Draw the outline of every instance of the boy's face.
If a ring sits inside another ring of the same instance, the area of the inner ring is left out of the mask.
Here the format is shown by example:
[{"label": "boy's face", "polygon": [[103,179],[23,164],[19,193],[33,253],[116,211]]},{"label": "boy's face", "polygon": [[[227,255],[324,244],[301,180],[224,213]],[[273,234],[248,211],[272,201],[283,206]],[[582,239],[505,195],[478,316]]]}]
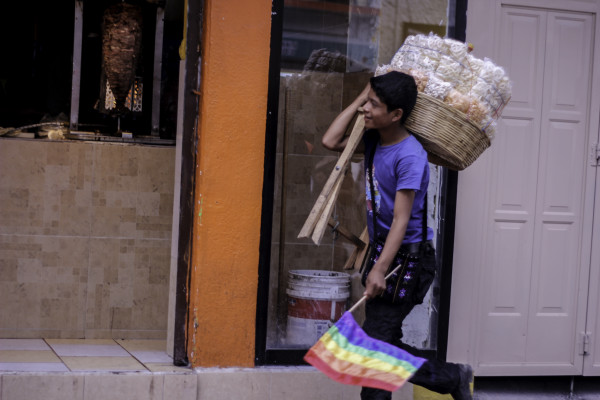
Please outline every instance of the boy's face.
[{"label": "boy's face", "polygon": [[382,102],[372,89],[368,92],[367,102],[362,107],[364,111],[365,128],[370,129],[380,129],[385,128],[393,124],[397,124],[400,120],[402,115],[402,110],[400,109],[389,111],[386,104]]}]

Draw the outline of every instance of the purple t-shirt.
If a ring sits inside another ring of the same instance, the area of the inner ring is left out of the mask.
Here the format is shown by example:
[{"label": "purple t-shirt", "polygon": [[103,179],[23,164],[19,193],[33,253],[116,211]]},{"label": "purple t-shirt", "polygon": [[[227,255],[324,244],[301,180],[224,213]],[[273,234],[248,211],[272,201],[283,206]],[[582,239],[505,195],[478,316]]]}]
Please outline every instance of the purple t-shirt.
[{"label": "purple t-shirt", "polygon": [[[375,131],[367,131],[364,136],[365,148],[365,162],[367,210],[367,223],[371,240],[374,240],[373,225],[373,204],[376,204],[377,216],[377,235],[383,238],[387,236],[393,220],[394,204],[397,190],[410,189],[415,190],[415,197],[408,226],[402,244],[421,242],[424,204],[429,181],[429,169],[426,152],[413,135],[394,145],[384,146],[379,145],[379,134]],[[368,170],[368,160],[374,145],[376,148],[373,164],[375,201],[371,198],[370,180]],[[432,239],[433,231],[428,227],[427,239]]]}]

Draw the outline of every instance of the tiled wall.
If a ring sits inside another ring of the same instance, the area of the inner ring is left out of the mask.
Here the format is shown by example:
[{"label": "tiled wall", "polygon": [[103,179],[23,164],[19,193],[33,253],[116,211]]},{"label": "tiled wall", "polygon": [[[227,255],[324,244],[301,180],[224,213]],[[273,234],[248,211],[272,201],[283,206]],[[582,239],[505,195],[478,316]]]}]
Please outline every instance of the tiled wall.
[{"label": "tiled wall", "polygon": [[92,142],[0,139],[0,338],[166,338],[175,148]]}]

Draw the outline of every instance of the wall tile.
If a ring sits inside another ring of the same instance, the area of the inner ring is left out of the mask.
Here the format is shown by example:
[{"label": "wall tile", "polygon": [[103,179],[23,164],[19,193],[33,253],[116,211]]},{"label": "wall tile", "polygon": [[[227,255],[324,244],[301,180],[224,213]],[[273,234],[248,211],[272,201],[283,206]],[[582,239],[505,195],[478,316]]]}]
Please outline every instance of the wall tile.
[{"label": "wall tile", "polygon": [[91,183],[91,148],[80,143],[58,143],[22,141],[3,141],[2,159],[6,166],[0,166],[4,172],[0,177],[2,184],[0,191],[0,198],[5,206],[0,213],[0,233],[38,234],[89,234],[90,215],[88,206]]},{"label": "wall tile", "polygon": [[142,151],[138,151],[137,160],[138,158],[138,190],[142,193],[172,193],[174,184],[173,179],[175,172],[175,155],[173,148],[165,147],[144,147]]},{"label": "wall tile", "polygon": [[109,371],[113,373],[116,372],[132,372],[147,371],[147,369],[140,363],[132,357],[127,357],[97,356],[62,356],[61,358],[64,363],[71,371],[84,372]]},{"label": "wall tile", "polygon": [[82,332],[84,317],[83,308],[86,296],[87,265],[88,261],[86,250],[89,241],[87,238],[40,236],[16,236],[0,235],[0,258],[9,268],[0,268],[0,290],[3,294],[3,305],[0,309],[0,335],[7,337],[9,331],[22,330],[30,331],[27,337],[43,337],[34,335],[32,331],[37,331],[40,336],[42,331],[52,332],[56,335],[59,331]]},{"label": "wall tile", "polygon": [[171,147],[157,147],[75,141],[39,141],[3,140],[0,149],[0,200],[4,206],[0,210],[0,290],[6,302],[0,310],[0,337],[19,337],[23,338],[54,337],[59,338],[80,337],[85,333],[97,338],[110,338],[115,333],[122,337],[161,338],[165,337],[168,271],[170,251],[175,150]]},{"label": "wall tile", "polygon": [[[125,330],[129,329],[141,331],[146,330],[166,330],[167,310],[168,286],[170,251],[170,240],[103,239],[99,238],[92,242],[90,252],[90,276],[88,290],[87,328],[91,330]],[[142,336],[139,338],[152,338]]]},{"label": "wall tile", "polygon": [[[285,179],[285,198],[286,208],[284,216],[285,220],[285,236],[287,242],[313,243],[308,239],[298,239],[297,237],[308,216],[330,175],[334,168],[337,161],[337,157],[291,156],[288,156],[289,167]],[[331,237],[325,233],[322,244],[330,243]]]},{"label": "wall tile", "polygon": [[342,109],[341,97],[343,86],[343,74],[314,72],[306,72],[288,79],[288,94],[285,114],[285,118],[288,147],[288,154],[332,155],[332,153],[321,145],[321,138],[331,123]]}]

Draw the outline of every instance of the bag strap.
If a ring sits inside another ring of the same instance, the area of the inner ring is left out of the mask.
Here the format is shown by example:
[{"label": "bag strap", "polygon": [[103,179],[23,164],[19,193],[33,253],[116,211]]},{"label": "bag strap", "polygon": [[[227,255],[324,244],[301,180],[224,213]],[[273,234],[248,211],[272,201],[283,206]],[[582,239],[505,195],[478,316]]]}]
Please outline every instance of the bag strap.
[{"label": "bag strap", "polygon": [[[368,164],[369,184],[371,196],[373,220],[373,228],[374,240],[377,241],[377,234],[376,207],[374,185],[373,176],[374,178],[373,169],[374,159],[377,143],[375,142],[370,152],[369,153]],[[422,238],[421,245],[424,246],[427,241],[427,220],[428,192],[426,189],[424,200],[423,216],[422,225]]]},{"label": "bag strap", "polygon": [[422,227],[422,240],[421,244],[424,245],[427,241],[427,216],[428,196],[428,190],[426,190],[424,198],[423,216]]},{"label": "bag strap", "polygon": [[374,157],[376,149],[377,143],[378,142],[374,142],[371,150],[369,153],[368,165],[369,181],[370,190],[371,196],[371,200],[373,228],[373,234],[374,236],[373,241],[377,241],[377,235],[376,228],[377,224],[376,219],[376,206],[374,186],[373,178],[374,176],[373,171]]}]

